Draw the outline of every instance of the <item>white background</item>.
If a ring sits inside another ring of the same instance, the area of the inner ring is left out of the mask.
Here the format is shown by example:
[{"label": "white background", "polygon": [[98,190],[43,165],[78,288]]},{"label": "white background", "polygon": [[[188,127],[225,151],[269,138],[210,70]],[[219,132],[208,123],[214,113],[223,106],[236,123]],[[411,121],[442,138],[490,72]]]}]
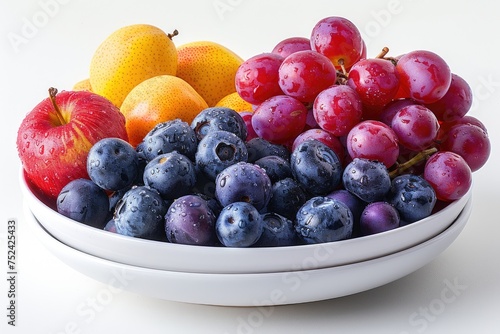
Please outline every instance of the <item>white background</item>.
[{"label": "white background", "polygon": [[[499,40],[500,25],[498,1],[419,1],[413,0],[345,1],[320,0],[294,1],[209,0],[164,2],[149,0],[132,1],[62,0],[0,0],[0,91],[2,152],[0,161],[2,173],[0,236],[0,268],[6,267],[6,223],[9,218],[18,220],[18,300],[17,327],[7,326],[7,285],[4,268],[0,277],[0,332],[7,333],[211,333],[500,333],[500,287],[500,223],[497,217],[499,189],[498,165],[500,85]],[[168,302],[123,292],[114,294],[109,302],[95,310],[92,319],[76,311],[100,294],[106,286],[82,275],[62,263],[45,249],[25,226],[17,177],[20,165],[15,146],[16,130],[24,115],[46,96],[48,87],[70,89],[74,83],[87,77],[90,58],[101,41],[114,30],[124,25],[136,23],[154,24],[168,31],[179,29],[176,44],[205,39],[220,42],[245,58],[269,50],[284,37],[309,36],[311,28],[321,18],[333,15],[347,17],[359,27],[367,43],[369,56],[375,56],[383,46],[388,46],[393,56],[415,49],[427,49],[440,54],[449,64],[452,70],[467,80],[473,89],[475,102],[470,113],[488,126],[492,145],[492,154],[487,165],[474,174],[473,212],[468,224],[457,240],[433,262],[409,276],[382,287],[356,295],[316,303],[268,308],[264,311],[252,308],[215,307]],[[447,282],[457,282],[463,287],[452,301],[441,302]]]}]

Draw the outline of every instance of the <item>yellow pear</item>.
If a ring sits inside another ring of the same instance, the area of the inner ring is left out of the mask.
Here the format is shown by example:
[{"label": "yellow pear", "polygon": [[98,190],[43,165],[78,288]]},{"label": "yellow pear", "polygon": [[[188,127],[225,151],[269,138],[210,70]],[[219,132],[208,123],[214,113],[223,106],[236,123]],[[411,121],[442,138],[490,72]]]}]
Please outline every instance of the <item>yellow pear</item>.
[{"label": "yellow pear", "polygon": [[109,99],[115,106],[120,107],[127,94],[136,86],[143,81],[152,77],[160,75],[175,75],[177,67],[177,50],[171,38],[178,33],[168,34],[156,26],[144,24],[136,24],[120,28],[107,37],[96,50],[92,58],[90,66],[90,84],[94,92]]},{"label": "yellow pear", "polygon": [[87,78],[77,82],[73,85],[72,90],[77,91],[87,91],[92,92],[92,88],[90,84],[90,80]]},{"label": "yellow pear", "polygon": [[126,128],[130,144],[135,147],[139,144],[147,133],[155,126],[160,123],[176,119],[180,119],[190,124],[196,115],[208,106],[203,98],[185,81],[175,76],[167,75],[161,75],[145,80],[132,89],[125,99],[120,109],[126,120]]},{"label": "yellow pear", "polygon": [[208,41],[195,41],[177,47],[178,59],[177,76],[188,82],[205,100],[209,106],[213,106],[225,96],[236,91],[235,86],[235,75],[237,70],[244,60],[232,51],[224,46],[214,42]]},{"label": "yellow pear", "polygon": [[225,107],[230,108],[238,112],[248,111],[252,111],[253,110],[252,105],[248,102],[242,99],[238,93],[234,92],[229,94],[224,97],[218,102],[217,102],[215,106],[218,107]]}]

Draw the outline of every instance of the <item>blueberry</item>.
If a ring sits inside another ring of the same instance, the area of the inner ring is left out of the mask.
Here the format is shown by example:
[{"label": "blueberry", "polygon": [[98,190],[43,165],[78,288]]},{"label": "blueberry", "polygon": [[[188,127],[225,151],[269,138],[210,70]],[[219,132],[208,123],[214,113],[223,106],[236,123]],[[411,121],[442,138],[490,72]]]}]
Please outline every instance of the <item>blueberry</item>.
[{"label": "blueberry", "polygon": [[228,167],[218,174],[215,182],[216,186],[216,197],[223,207],[235,202],[247,202],[253,205],[257,210],[261,210],[266,207],[271,197],[271,182],[265,171],[260,167],[254,164],[245,162],[240,162]]},{"label": "blueberry", "polygon": [[172,243],[195,245],[204,245],[208,246],[216,244],[217,239],[215,232],[215,225],[216,217],[210,208],[209,204],[202,197],[195,195],[187,195],[179,198],[174,201],[169,208],[165,216],[165,230],[168,241]]},{"label": "blueberry", "polygon": [[196,181],[196,173],[194,167],[194,165],[189,158],[175,151],[162,154],[156,157],[147,164],[143,176],[144,184],[157,190],[164,199],[174,199],[186,195],[190,192]]},{"label": "blueberry", "polygon": [[261,236],[258,241],[253,245],[263,247],[290,246],[296,245],[298,242],[293,221],[285,217],[275,213],[266,213],[262,215],[263,225],[263,231]]},{"label": "blueberry", "polygon": [[387,231],[398,227],[400,222],[400,218],[397,210],[390,204],[386,202],[380,201],[382,202],[373,202],[367,205],[363,211],[360,220],[360,231],[362,236],[370,235]]},{"label": "blueberry", "polygon": [[314,196],[326,195],[334,190],[340,185],[342,174],[342,166],[338,157],[332,149],[323,143],[317,140],[312,139],[303,142],[296,147],[292,153],[291,158],[291,168],[294,177],[304,189]]},{"label": "blueberry", "polygon": [[287,178],[275,182],[272,186],[272,194],[267,207],[267,211],[276,213],[289,219],[294,220],[298,209],[306,202],[307,198],[306,194],[297,182],[292,178]]},{"label": "blueberry", "polygon": [[263,233],[263,223],[262,218],[257,209],[252,204],[245,202],[234,202],[224,207],[217,219],[215,225],[217,237],[224,246],[231,247],[248,247],[256,243]]},{"label": "blueberry", "polygon": [[290,159],[290,152],[285,146],[277,144],[272,143],[260,137],[257,137],[250,140],[245,143],[248,153],[248,161],[253,163],[263,157],[268,156],[278,156],[282,158],[287,161],[291,160]]},{"label": "blueberry", "polygon": [[72,219],[90,226],[98,228],[103,228],[107,221],[109,209],[109,202],[108,197],[104,190],[98,186],[93,181],[86,179],[76,179],[71,181],[62,189],[57,198],[57,211],[61,214]]},{"label": "blueberry", "polygon": [[247,136],[247,128],[245,122],[239,113],[232,109],[225,107],[210,107],[201,111],[193,120],[191,124],[191,127],[194,131],[198,140],[200,141],[209,133],[213,131],[219,131],[221,130],[230,132],[234,134],[242,140],[245,141]]},{"label": "blueberry", "polygon": [[137,153],[133,147],[126,141],[118,138],[104,138],[93,145],[88,154],[87,161],[87,171],[89,176],[97,185],[106,190],[114,191],[129,187],[135,180],[139,172],[139,158]]},{"label": "blueberry", "polygon": [[423,178],[421,176],[409,174],[404,174],[393,179],[387,199],[399,212],[402,220],[408,223],[417,221],[431,215],[437,200],[435,191],[429,183]]},{"label": "blueberry", "polygon": [[279,180],[289,177],[292,177],[292,173],[289,161],[286,160],[281,157],[272,155],[270,156],[266,156],[259,159],[254,164],[258,165],[264,169],[268,175],[272,183],[274,183]]},{"label": "blueberry", "polygon": [[162,198],[158,191],[147,186],[135,186],[126,192],[117,205],[115,211],[114,219],[117,233],[123,235],[148,239],[161,239],[165,236],[164,229],[164,217],[167,211],[167,207],[165,202]]},{"label": "blueberry", "polygon": [[189,124],[179,119],[175,119],[157,124],[144,138],[140,144],[135,148],[139,155],[147,161],[151,161],[157,156],[165,153],[169,153],[175,151],[186,156],[190,159],[194,161],[195,154],[198,142],[194,131]]},{"label": "blueberry", "polygon": [[231,132],[223,131],[213,131],[208,134],[199,142],[197,151],[195,157],[197,168],[204,173],[211,179],[215,180],[216,176],[225,168],[241,161],[247,161],[248,157],[248,153],[244,142],[237,136]]},{"label": "blueberry", "polygon": [[116,227],[114,219],[110,219],[106,224],[103,229],[106,231],[114,233],[116,233]]},{"label": "blueberry", "polygon": [[347,165],[343,173],[343,182],[345,189],[346,189],[367,203],[383,200],[390,189],[391,185],[391,180],[387,169],[383,163],[362,158],[356,158]]},{"label": "blueberry", "polygon": [[347,205],[351,211],[353,215],[354,224],[353,229],[353,237],[359,235],[359,224],[361,215],[366,205],[366,203],[359,198],[348,191],[344,189],[337,189],[326,196],[337,200]]},{"label": "blueberry", "polygon": [[337,241],[347,239],[351,237],[353,229],[353,217],[351,212],[345,204],[337,200],[327,197],[317,196],[308,200],[298,211],[296,217],[296,231],[299,236],[305,243],[310,244]]}]

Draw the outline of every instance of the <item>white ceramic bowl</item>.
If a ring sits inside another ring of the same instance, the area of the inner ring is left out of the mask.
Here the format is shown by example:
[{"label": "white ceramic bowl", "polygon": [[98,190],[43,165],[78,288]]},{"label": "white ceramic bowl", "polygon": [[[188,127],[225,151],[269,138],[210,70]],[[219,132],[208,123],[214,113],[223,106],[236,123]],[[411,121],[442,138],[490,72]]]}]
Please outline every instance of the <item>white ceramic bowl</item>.
[{"label": "white ceramic bowl", "polygon": [[193,273],[151,269],[118,263],[88,254],[66,245],[55,238],[39,223],[26,206],[26,217],[31,228],[45,247],[66,264],[82,273],[114,288],[118,288],[131,292],[166,300],[203,304],[234,306],[246,306],[291,304],[336,298],[368,290],[388,283],[405,276],[427,264],[448,247],[457,237],[464,228],[471,213],[472,203],[468,201],[464,209],[455,221],[443,232],[424,242],[396,253],[370,260],[347,265],[320,269],[266,273],[242,274]]},{"label": "white ceramic bowl", "polygon": [[153,241],[124,236],[87,226],[70,219],[56,212],[39,199],[29,187],[21,170],[19,182],[25,199],[32,213],[48,232],[60,241],[71,247],[94,256],[124,264],[146,268],[191,273],[261,273],[282,272],[326,268],[370,260],[410,248],[432,238],[446,229],[460,213],[471,196],[471,191],[461,198],[440,211],[427,218],[409,225],[379,234],[347,240],[320,244],[283,247],[249,248],[233,248],[184,245]]}]

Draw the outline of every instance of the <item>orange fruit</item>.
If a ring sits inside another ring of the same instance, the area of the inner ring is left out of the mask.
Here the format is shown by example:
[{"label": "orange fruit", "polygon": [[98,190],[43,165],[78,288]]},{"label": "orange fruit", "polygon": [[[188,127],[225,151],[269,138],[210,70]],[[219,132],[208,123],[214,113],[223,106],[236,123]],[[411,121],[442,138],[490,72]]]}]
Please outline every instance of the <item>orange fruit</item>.
[{"label": "orange fruit", "polygon": [[224,97],[218,102],[217,102],[215,106],[220,107],[225,107],[230,108],[238,112],[247,111],[252,111],[252,104],[242,99],[238,93],[234,92],[227,95]]},{"label": "orange fruit", "polygon": [[175,76],[167,75],[161,75],[145,80],[132,89],[123,102],[120,109],[126,120],[126,128],[130,144],[136,147],[150,130],[159,123],[175,119],[180,119],[190,124],[196,115],[208,106],[204,99],[185,81]]},{"label": "orange fruit", "polygon": [[92,92],[92,88],[90,84],[90,80],[88,78],[83,80],[76,82],[71,90],[78,91],[87,91]]},{"label": "orange fruit", "polygon": [[178,46],[177,49],[178,59],[177,76],[188,82],[206,101],[209,106],[213,106],[225,96],[236,91],[235,86],[235,75],[238,68],[243,63],[243,59],[235,53],[224,46],[214,42],[208,41],[197,41]]},{"label": "orange fruit", "polygon": [[93,55],[90,66],[90,82],[94,92],[108,99],[119,108],[127,95],[137,84],[145,80],[158,75],[175,75],[177,67],[177,50],[171,39],[174,35],[169,35],[159,28],[151,25],[143,24],[136,24],[123,27],[115,31],[102,42]]}]

